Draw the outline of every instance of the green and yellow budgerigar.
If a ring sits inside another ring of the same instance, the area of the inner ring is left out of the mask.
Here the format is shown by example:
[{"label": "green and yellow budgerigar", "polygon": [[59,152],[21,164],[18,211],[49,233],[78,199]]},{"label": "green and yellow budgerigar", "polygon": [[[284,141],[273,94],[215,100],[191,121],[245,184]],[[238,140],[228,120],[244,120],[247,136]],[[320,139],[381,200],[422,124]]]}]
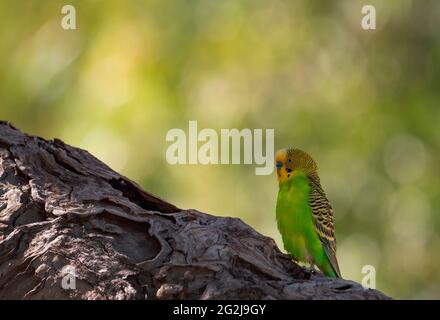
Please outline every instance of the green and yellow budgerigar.
[{"label": "green and yellow budgerigar", "polygon": [[298,261],[306,262],[316,265],[326,276],[342,278],[336,256],[336,242],[333,224],[334,220],[332,207],[321,186],[316,163],[309,154],[298,149],[287,149],[278,150],[275,156],[277,176],[279,183],[279,190],[276,208],[276,216],[278,228],[282,236],[285,249]]}]

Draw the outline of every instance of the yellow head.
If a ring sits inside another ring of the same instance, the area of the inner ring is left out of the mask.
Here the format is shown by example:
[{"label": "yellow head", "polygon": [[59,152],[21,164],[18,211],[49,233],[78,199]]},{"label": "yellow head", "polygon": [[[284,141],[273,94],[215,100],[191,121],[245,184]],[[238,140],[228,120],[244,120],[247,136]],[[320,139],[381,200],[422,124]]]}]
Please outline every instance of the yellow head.
[{"label": "yellow head", "polygon": [[298,149],[285,148],[277,151],[275,155],[275,159],[277,175],[277,178],[280,184],[281,183],[292,178],[300,173],[302,173],[309,177],[317,175],[317,165],[310,155],[303,151]]}]

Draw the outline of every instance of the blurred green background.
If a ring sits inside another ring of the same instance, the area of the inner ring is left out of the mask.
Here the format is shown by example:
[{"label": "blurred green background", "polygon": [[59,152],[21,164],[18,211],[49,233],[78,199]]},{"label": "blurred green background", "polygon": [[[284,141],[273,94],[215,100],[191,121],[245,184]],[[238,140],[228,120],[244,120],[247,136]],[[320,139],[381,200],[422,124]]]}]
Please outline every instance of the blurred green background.
[{"label": "blurred green background", "polygon": [[[218,215],[239,217],[263,234],[273,237],[282,248],[275,220],[276,176],[255,176],[253,165],[204,165],[171,166],[165,161],[166,131],[178,127],[187,130],[188,120],[198,120],[199,128],[274,128],[276,148],[291,146],[302,148],[312,154],[319,164],[322,183],[334,208],[339,261],[344,277],[361,282],[363,264],[376,267],[377,288],[396,298],[440,298],[440,215],[440,105],[440,1],[407,0],[383,1],[255,1],[183,1],[24,1],[0,0],[0,118],[11,121],[22,130],[50,139],[55,137],[88,150],[111,167],[139,183],[148,190],[183,208],[194,208]],[[377,31],[365,31],[360,26],[363,4],[374,4],[377,11]],[[76,6],[78,30],[63,30],[61,8],[65,3]]]}]

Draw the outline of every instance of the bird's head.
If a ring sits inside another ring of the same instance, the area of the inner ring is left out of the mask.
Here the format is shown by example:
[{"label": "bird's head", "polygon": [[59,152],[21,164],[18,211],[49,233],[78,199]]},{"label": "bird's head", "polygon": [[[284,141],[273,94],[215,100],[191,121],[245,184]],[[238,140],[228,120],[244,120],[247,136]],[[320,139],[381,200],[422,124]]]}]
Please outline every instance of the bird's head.
[{"label": "bird's head", "polygon": [[289,148],[285,148],[277,151],[275,155],[275,160],[277,176],[279,183],[286,181],[294,177],[299,174],[303,174],[309,177],[317,175],[317,165],[311,156],[302,150]]}]

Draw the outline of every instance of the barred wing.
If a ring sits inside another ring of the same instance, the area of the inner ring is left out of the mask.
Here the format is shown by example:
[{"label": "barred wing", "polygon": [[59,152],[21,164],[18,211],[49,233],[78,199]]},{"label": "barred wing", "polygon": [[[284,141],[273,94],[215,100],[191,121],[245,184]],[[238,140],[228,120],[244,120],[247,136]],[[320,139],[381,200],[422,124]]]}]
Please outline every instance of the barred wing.
[{"label": "barred wing", "polygon": [[319,178],[317,176],[310,179],[311,181],[310,185],[311,187],[309,198],[310,204],[312,211],[314,226],[323,246],[325,252],[336,274],[340,277],[341,276],[336,256],[336,239],[334,233],[334,229],[333,225],[334,221],[333,214],[333,210],[330,203],[325,194],[320,184]]}]

